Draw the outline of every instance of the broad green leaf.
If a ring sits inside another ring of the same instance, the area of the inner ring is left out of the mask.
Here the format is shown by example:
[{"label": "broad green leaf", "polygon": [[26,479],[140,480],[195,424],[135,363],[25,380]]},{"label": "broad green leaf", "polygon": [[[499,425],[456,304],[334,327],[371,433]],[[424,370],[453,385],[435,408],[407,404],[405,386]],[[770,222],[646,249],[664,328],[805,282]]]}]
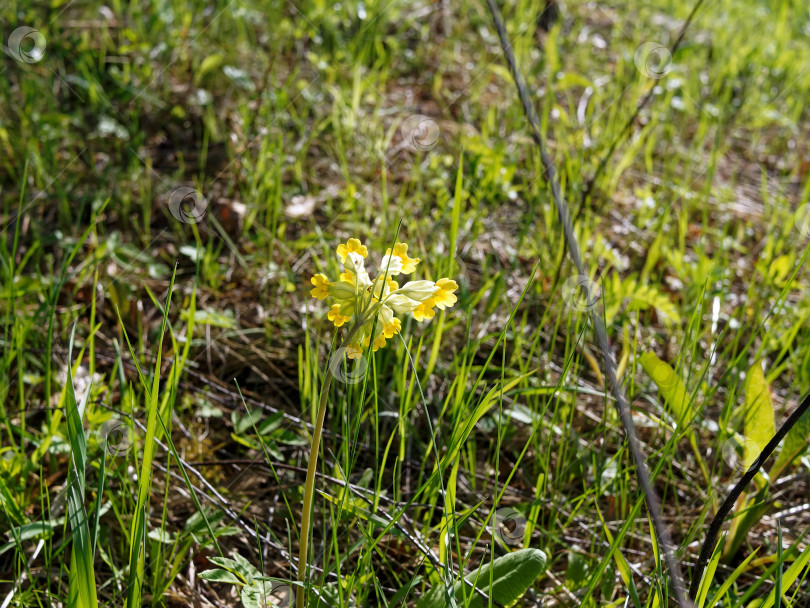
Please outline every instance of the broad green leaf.
[{"label": "broad green leaf", "polygon": [[[325,584],[318,590],[318,594],[311,593],[308,598],[307,606],[313,608],[333,608],[337,606],[348,608],[353,608],[357,605],[352,596],[344,595],[342,604],[339,590],[336,583],[330,582]],[[292,606],[294,602],[290,598],[289,603],[282,606]]]},{"label": "broad green leaf", "polygon": [[211,569],[199,573],[199,578],[208,581],[235,584],[245,584],[238,577],[231,572],[223,569]]},{"label": "broad green leaf", "polygon": [[233,559],[220,556],[212,556],[208,558],[210,562],[216,565],[235,573],[243,578],[248,584],[252,584],[254,578],[261,576],[260,572],[246,560],[237,554],[234,554],[237,559]]},{"label": "broad green leaf", "polygon": [[621,279],[617,273],[613,273],[610,278],[604,281],[605,293],[604,301],[608,303],[605,308],[605,316],[609,324],[617,316],[626,301],[626,311],[656,309],[659,315],[659,319],[668,325],[680,323],[681,319],[676,306],[667,296],[652,285],[642,284],[632,277]]},{"label": "broad green leaf", "polygon": [[205,75],[222,65],[225,56],[219,53],[215,53],[206,57],[201,63],[195,76],[195,82],[200,82]]},{"label": "broad green leaf", "polygon": [[264,608],[263,604],[267,604],[267,602],[262,603],[262,588],[251,586],[246,586],[241,589],[240,595],[244,608]]},{"label": "broad green leaf", "polygon": [[652,352],[648,352],[641,355],[639,359],[641,366],[657,386],[663,398],[679,425],[689,423],[692,418],[691,406],[688,392],[674,369]]},{"label": "broad green leaf", "polygon": [[806,412],[796,423],[788,433],[783,441],[782,449],[776,461],[769,472],[769,476],[772,481],[776,480],[784,469],[787,466],[805,451],[810,440],[810,412]]},{"label": "broad green leaf", "polygon": [[164,529],[160,528],[156,528],[149,531],[148,536],[151,540],[165,544],[171,544],[175,542],[174,535],[170,532]]},{"label": "broad green leaf", "polygon": [[258,579],[262,576],[262,573],[251,563],[248,560],[238,553],[234,553],[234,558],[238,563],[241,567],[240,573],[243,571],[250,577]]},{"label": "broad green leaf", "polygon": [[64,525],[64,517],[47,521],[34,522],[13,528],[6,532],[7,536],[14,539],[0,547],[0,555],[13,548],[17,547],[19,542],[35,539],[37,540],[47,538],[53,535],[54,531]]},{"label": "broad green leaf", "polygon": [[[208,326],[218,327],[228,329],[235,329],[237,325],[235,318],[231,315],[210,310],[198,310],[193,313],[193,318],[196,323]],[[191,319],[191,315],[184,310],[181,314],[181,320],[188,321]]]},{"label": "broad green leaf", "polygon": [[285,583],[280,585],[272,582],[261,582],[257,581],[250,585],[244,586],[241,591],[240,595],[244,608],[286,608],[294,605],[295,601],[294,593],[291,586]]},{"label": "broad green leaf", "polygon": [[594,86],[592,81],[588,80],[585,76],[576,72],[569,72],[567,73],[561,73],[561,78],[558,79],[555,85],[555,88],[560,91],[575,87],[580,87],[585,88]]},{"label": "broad green leaf", "polygon": [[[468,582],[475,583],[477,587],[489,596],[493,603],[508,607],[514,605],[525,593],[544,570],[546,566],[546,554],[538,549],[530,548],[516,551],[498,558],[492,562],[486,562],[478,569],[465,577]],[[471,585],[458,580],[453,589],[456,602],[460,604],[466,595],[469,608],[485,608],[486,604],[481,596],[474,592]],[[446,608],[444,590],[441,586],[436,586],[420,598],[416,608]],[[490,576],[493,580],[490,587]]]},{"label": "broad green leaf", "polygon": [[566,570],[565,581],[566,587],[570,590],[574,591],[581,587],[587,579],[589,569],[585,558],[577,551],[570,550],[568,553],[568,565]]},{"label": "broad green leaf", "polygon": [[238,571],[240,568],[240,564],[235,560],[230,558],[219,556],[208,556],[208,561],[223,568],[225,568],[234,571]]},{"label": "broad green leaf", "polygon": [[743,445],[743,456],[746,469],[752,465],[762,450],[775,434],[775,427],[773,406],[770,395],[770,390],[763,371],[760,361],[756,361],[747,374],[745,384],[745,406],[744,427],[745,441]]},{"label": "broad green leaf", "polygon": [[[197,511],[184,523],[184,532],[186,533],[193,534],[198,533],[206,529],[206,522],[203,511]],[[218,524],[223,518],[225,514],[221,511],[216,512],[212,512],[207,515],[208,519],[211,524]]]}]

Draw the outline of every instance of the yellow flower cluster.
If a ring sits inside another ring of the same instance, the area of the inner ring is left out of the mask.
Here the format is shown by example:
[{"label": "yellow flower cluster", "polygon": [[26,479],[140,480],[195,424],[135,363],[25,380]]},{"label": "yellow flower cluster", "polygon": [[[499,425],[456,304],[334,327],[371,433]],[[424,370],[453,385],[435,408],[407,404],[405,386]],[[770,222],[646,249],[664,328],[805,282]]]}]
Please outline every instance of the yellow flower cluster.
[{"label": "yellow flower cluster", "polygon": [[337,282],[331,282],[324,274],[317,274],[310,279],[313,286],[311,296],[321,300],[331,296],[335,301],[327,315],[337,328],[353,321],[359,328],[347,350],[347,356],[352,359],[360,358],[364,346],[371,346],[374,351],[385,346],[387,340],[400,332],[402,325],[396,314],[411,313],[418,322],[435,317],[435,307],[443,310],[454,305],[458,298],[454,293],[458,288],[457,282],[447,278],[441,278],[436,282],[424,280],[410,281],[401,287],[392,277],[413,273],[421,259],[408,257],[408,244],[396,243],[392,249],[388,249],[380,264],[378,276],[372,280],[364,266],[368,250],[358,239],[352,238],[338,246],[336,252],[343,270]]}]

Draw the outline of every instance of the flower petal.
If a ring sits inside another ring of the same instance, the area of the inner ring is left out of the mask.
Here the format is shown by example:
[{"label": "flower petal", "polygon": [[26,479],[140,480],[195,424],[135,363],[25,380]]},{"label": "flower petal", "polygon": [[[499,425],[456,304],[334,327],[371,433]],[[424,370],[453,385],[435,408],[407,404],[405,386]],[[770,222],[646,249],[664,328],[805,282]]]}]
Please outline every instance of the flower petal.
[{"label": "flower petal", "polygon": [[333,284],[329,281],[325,275],[318,273],[311,278],[311,282],[314,287],[310,292],[312,297],[322,300],[326,298],[330,293],[329,289]]},{"label": "flower petal", "polygon": [[386,250],[386,255],[392,255],[399,258],[402,263],[402,267],[401,272],[404,274],[409,274],[415,270],[417,264],[422,260],[419,258],[411,258],[407,256],[408,245],[404,243],[396,243],[393,249],[393,255],[391,249]]},{"label": "flower petal", "polygon": [[341,263],[344,263],[348,254],[351,253],[355,253],[364,258],[368,255],[368,248],[362,244],[359,239],[351,238],[344,244],[339,244],[336,251]]}]

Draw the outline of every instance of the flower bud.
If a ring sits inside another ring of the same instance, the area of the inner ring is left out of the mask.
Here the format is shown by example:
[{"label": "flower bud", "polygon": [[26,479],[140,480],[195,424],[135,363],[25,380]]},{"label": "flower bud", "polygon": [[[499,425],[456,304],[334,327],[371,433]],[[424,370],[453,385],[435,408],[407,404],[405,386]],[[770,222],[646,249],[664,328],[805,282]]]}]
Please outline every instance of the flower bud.
[{"label": "flower bud", "polygon": [[398,257],[389,255],[385,255],[382,259],[380,266],[380,271],[386,273],[387,276],[397,275],[401,272],[403,265],[402,260]]},{"label": "flower bud", "polygon": [[429,298],[436,292],[437,288],[436,284],[434,282],[425,280],[421,280],[417,281],[412,281],[406,284],[395,292],[418,302],[423,302]]},{"label": "flower bud", "polygon": [[345,260],[343,264],[345,269],[351,271],[355,274],[359,274],[365,272],[364,261],[362,257],[357,253],[353,252],[349,252],[346,256]]},{"label": "flower bud", "polygon": [[340,282],[330,285],[328,289],[330,295],[340,300],[343,299],[353,299],[355,296],[355,286],[350,283],[341,280]]},{"label": "flower bud", "polygon": [[385,300],[386,305],[399,315],[414,310],[420,303],[400,293],[394,293]]}]

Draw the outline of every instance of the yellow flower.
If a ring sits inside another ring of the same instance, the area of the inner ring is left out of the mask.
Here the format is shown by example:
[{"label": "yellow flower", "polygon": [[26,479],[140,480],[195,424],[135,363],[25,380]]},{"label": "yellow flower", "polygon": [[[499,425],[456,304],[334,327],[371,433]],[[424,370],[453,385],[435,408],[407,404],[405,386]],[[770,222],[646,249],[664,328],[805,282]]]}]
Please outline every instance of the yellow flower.
[{"label": "yellow flower", "polygon": [[420,322],[424,320],[432,319],[435,315],[435,311],[433,308],[435,304],[433,299],[428,299],[420,304],[419,306],[412,311],[412,313],[415,319]]},{"label": "yellow flower", "polygon": [[354,252],[359,254],[364,259],[368,254],[368,250],[366,246],[362,245],[359,239],[351,238],[344,244],[340,244],[337,248],[337,253],[342,263],[345,263],[346,257],[349,253]]},{"label": "yellow flower", "polygon": [[363,341],[363,343],[367,348],[370,344],[374,353],[375,352],[386,345],[386,338],[378,326],[376,333],[373,343],[370,336],[366,335]]},{"label": "yellow flower", "polygon": [[[407,254],[408,245],[404,243],[395,243],[393,250],[393,256],[399,258],[402,262],[402,269],[399,271],[404,274],[409,274],[415,270],[417,265],[421,260],[420,258],[410,258]],[[389,247],[386,252],[386,255],[392,255],[392,251]]]},{"label": "yellow flower", "polygon": [[329,281],[325,275],[318,273],[311,278],[311,283],[315,286],[311,291],[311,296],[321,300],[325,299],[329,294],[329,289],[333,284]]},{"label": "yellow flower", "polygon": [[385,335],[381,333],[381,334],[376,337],[373,344],[372,349],[374,353],[380,348],[384,347],[386,344],[386,339]]},{"label": "yellow flower", "polygon": [[459,288],[456,282],[447,278],[443,278],[436,282],[438,289],[433,295],[432,297],[437,307],[443,310],[447,307],[452,307],[458,299],[453,293]]},{"label": "yellow flower", "polygon": [[351,316],[345,316],[341,314],[341,305],[335,303],[331,308],[328,314],[328,319],[333,322],[336,327],[340,327],[351,319]]},{"label": "yellow flower", "polygon": [[344,271],[339,277],[341,281],[355,285],[365,287],[371,284],[370,277],[364,267],[364,260],[361,254],[356,251],[348,251],[345,255],[342,262],[344,267]]},{"label": "yellow flower", "polygon": [[397,318],[393,318],[391,322],[385,324],[383,331],[383,335],[387,338],[391,339],[394,335],[399,333],[401,329],[401,321]]},{"label": "yellow flower", "polygon": [[359,359],[362,355],[363,352],[361,344],[350,344],[346,349],[346,354],[347,358],[352,359]]},{"label": "yellow flower", "polygon": [[333,301],[327,316],[336,327],[352,324],[352,331],[355,335],[354,341],[346,350],[347,358],[356,359],[362,356],[364,346],[376,351],[386,346],[386,342],[402,332],[402,320],[396,316],[410,313],[418,322],[435,318],[437,308],[442,310],[455,304],[458,284],[449,278],[443,278],[435,283],[429,280],[410,281],[401,286],[391,277],[414,271],[421,259],[408,257],[406,243],[396,243],[382,258],[375,278],[370,277],[365,267],[365,259],[369,251],[358,239],[352,238],[338,246],[337,254],[341,262],[340,279],[333,284],[324,274],[316,274],[311,280],[313,287],[312,296],[322,300],[329,296]]}]

